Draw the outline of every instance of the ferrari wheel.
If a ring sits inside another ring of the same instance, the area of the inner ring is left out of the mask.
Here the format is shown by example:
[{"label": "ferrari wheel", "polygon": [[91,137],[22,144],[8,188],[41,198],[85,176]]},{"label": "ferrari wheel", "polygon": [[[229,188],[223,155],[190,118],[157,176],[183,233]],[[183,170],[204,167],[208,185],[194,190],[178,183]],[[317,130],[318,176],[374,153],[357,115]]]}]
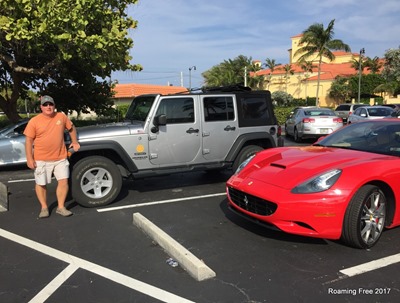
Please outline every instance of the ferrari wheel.
[{"label": "ferrari wheel", "polygon": [[351,200],[345,214],[342,235],[342,239],[349,245],[358,248],[366,249],[375,245],[378,241],[384,229],[386,216],[386,199],[384,194],[377,186],[371,185],[366,185],[361,188],[358,191]]}]

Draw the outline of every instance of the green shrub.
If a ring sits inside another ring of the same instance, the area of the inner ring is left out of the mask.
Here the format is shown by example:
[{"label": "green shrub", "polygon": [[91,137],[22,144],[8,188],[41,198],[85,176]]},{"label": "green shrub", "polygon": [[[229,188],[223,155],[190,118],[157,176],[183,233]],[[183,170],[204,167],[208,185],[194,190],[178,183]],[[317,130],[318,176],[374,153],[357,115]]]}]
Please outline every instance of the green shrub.
[{"label": "green shrub", "polygon": [[295,107],[296,106],[292,106],[290,107],[275,107],[274,110],[277,120],[279,125],[284,125],[286,120],[289,115],[293,110]]}]

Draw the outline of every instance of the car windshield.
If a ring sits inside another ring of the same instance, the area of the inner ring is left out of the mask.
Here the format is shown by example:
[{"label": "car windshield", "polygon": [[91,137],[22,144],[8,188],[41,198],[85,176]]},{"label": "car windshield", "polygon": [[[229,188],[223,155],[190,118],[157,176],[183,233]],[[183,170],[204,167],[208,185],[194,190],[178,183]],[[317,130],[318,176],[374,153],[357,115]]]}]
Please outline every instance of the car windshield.
[{"label": "car windshield", "polygon": [[400,156],[400,122],[396,119],[381,119],[377,120],[352,124],[344,127],[321,140],[314,145],[330,147],[344,148],[375,153]]},{"label": "car windshield", "polygon": [[383,107],[381,108],[369,108],[367,109],[369,114],[369,116],[383,117],[391,115],[391,114],[393,111],[394,110],[388,107]]},{"label": "car windshield", "polygon": [[350,109],[350,105],[340,105],[334,110],[337,111],[349,111]]},{"label": "car windshield", "polygon": [[140,121],[144,122],[150,110],[155,99],[155,95],[148,95],[144,96],[140,96],[135,98],[132,102],[126,114],[125,119],[131,121]]},{"label": "car windshield", "polygon": [[304,111],[304,114],[307,116],[335,116],[335,113],[333,111],[329,110],[317,109],[319,110],[308,110]]},{"label": "car windshield", "polygon": [[1,137],[5,135],[6,134],[15,127],[15,125],[12,125],[5,127],[1,129],[0,130],[0,135]]}]

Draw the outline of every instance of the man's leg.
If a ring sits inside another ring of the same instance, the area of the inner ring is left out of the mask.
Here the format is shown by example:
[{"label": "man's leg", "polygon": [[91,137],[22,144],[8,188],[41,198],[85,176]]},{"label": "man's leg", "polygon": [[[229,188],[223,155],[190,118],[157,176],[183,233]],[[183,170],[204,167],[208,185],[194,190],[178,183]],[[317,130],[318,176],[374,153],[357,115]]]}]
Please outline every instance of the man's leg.
[{"label": "man's leg", "polygon": [[36,184],[35,187],[36,194],[39,201],[42,209],[46,209],[48,208],[47,203],[47,189],[46,185],[40,185]]},{"label": "man's leg", "polygon": [[71,216],[72,212],[66,209],[65,206],[65,202],[69,189],[68,181],[69,175],[69,163],[66,159],[64,160],[58,161],[54,169],[54,174],[56,178],[58,183],[57,185],[56,194],[58,203],[58,207],[56,211],[56,213],[57,213],[65,217]]},{"label": "man's leg", "polygon": [[65,207],[65,201],[68,193],[69,187],[68,183],[68,179],[60,179],[62,180],[58,180],[58,184],[57,186],[56,193],[58,204],[58,208],[60,208],[60,209]]},{"label": "man's leg", "polygon": [[41,205],[41,210],[39,214],[39,218],[45,218],[49,217],[49,213],[47,203],[47,189],[46,185],[42,185],[36,184],[35,187],[36,194],[39,201]]}]

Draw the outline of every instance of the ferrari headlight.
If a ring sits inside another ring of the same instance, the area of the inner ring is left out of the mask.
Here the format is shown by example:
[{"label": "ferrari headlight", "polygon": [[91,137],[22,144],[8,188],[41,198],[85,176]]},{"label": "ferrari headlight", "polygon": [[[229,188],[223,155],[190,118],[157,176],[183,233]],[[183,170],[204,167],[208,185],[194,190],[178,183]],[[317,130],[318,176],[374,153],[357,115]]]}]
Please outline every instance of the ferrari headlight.
[{"label": "ferrari headlight", "polygon": [[322,174],[307,181],[292,189],[291,193],[312,193],[321,192],[327,190],[332,187],[339,178],[342,172],[342,170],[336,169],[329,171]]},{"label": "ferrari headlight", "polygon": [[254,158],[255,154],[254,154],[248,158],[239,165],[235,173],[236,174],[237,174],[242,170],[243,170],[244,167],[247,166],[248,163]]}]

